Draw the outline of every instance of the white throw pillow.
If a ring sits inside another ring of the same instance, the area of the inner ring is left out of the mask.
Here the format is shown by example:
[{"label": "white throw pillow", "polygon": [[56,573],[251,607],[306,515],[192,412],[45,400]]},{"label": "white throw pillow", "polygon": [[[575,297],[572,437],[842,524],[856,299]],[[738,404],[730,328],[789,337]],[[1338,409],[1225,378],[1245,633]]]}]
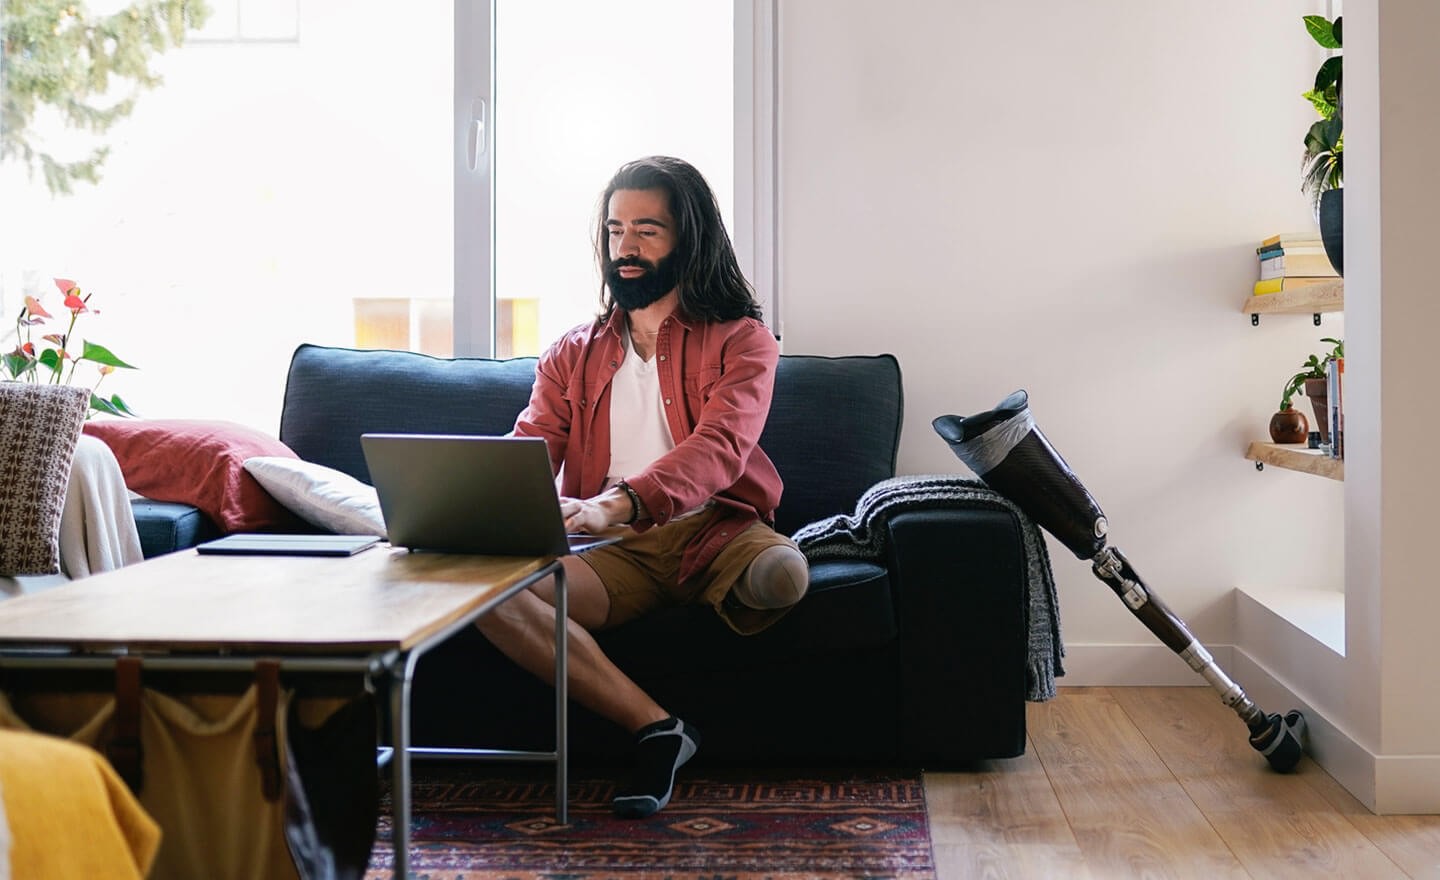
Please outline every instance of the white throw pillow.
[{"label": "white throw pillow", "polygon": [[276,501],[309,523],[338,534],[387,535],[376,492],[374,488],[340,471],[307,461],[281,457],[260,456],[246,459],[242,465]]}]

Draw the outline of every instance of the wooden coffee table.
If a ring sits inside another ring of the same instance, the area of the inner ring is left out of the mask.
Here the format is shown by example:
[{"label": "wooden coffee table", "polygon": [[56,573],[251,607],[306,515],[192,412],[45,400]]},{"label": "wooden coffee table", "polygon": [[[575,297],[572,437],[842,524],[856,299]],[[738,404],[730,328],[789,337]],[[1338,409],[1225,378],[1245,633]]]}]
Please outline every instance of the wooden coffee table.
[{"label": "wooden coffee table", "polygon": [[[188,550],[0,603],[0,667],[58,669],[112,666],[118,656],[141,656],[144,668],[210,671],[252,669],[257,657],[278,658],[282,670],[295,674],[360,673],[388,706],[392,750],[387,750],[392,777],[394,877],[408,876],[411,799],[410,756],[555,761],[558,822],[567,823],[567,599],[562,566],[557,558],[488,557],[408,552],[384,544],[350,557],[205,556]],[[549,575],[556,575],[556,749],[552,752],[464,749],[410,748],[410,689],[415,665],[420,655],[531,584]]]}]

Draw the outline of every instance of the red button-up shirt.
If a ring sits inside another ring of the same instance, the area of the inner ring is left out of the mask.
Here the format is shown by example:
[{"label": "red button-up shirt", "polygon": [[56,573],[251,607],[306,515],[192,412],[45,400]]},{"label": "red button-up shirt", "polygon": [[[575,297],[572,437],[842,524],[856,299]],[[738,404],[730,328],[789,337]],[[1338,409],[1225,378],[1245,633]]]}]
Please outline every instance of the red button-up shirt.
[{"label": "red button-up shirt", "polygon": [[[682,581],[703,570],[732,538],[758,518],[772,524],[783,486],[775,466],[757,445],[769,412],[778,357],[777,341],[761,321],[749,318],[723,322],[691,321],[675,313],[661,324],[655,349],[665,414],[675,447],[638,474],[622,475],[643,501],[652,521],[636,524],[641,531],[713,499],[717,509],[711,521],[684,552],[679,575]],[[541,355],[529,403],[517,419],[514,434],[545,438],[553,468],[561,475],[561,495],[587,499],[604,491],[612,444],[609,414],[611,382],[625,351],[620,332],[624,315],[618,308],[604,324],[587,323],[568,332]]]}]

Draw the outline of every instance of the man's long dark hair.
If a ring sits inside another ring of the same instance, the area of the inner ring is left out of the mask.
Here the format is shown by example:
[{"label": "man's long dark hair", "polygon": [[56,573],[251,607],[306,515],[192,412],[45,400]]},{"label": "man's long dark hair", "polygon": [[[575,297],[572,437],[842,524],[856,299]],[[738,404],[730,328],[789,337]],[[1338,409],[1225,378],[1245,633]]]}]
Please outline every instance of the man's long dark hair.
[{"label": "man's long dark hair", "polygon": [[675,248],[671,256],[677,264],[679,308],[687,318],[709,322],[731,320],[743,317],[761,318],[761,309],[739,267],[734,248],[723,223],[718,202],[701,173],[683,160],[665,156],[651,156],[627,163],[618,170],[600,198],[595,243],[595,249],[602,279],[601,294],[602,322],[617,308],[603,280],[609,257],[607,218],[609,201],[616,190],[661,190],[667,194],[670,212],[675,223]]}]

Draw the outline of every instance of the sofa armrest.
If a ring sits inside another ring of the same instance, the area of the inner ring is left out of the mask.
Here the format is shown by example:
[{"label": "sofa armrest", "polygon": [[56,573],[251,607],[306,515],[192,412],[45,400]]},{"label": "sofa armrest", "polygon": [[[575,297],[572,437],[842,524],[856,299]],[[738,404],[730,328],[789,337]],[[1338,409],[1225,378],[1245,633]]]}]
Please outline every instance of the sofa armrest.
[{"label": "sofa armrest", "polygon": [[1024,753],[1027,645],[1025,603],[1027,572],[1021,528],[1009,511],[959,506],[900,513],[888,520],[889,567],[898,623],[901,660],[899,737],[901,753],[920,760],[954,764],[985,758],[1013,757]]},{"label": "sofa armrest", "polygon": [[132,500],[131,504],[140,540],[143,557],[147,559],[188,548],[220,535],[218,527],[198,509],[190,505],[176,502],[164,502],[141,498]]}]

